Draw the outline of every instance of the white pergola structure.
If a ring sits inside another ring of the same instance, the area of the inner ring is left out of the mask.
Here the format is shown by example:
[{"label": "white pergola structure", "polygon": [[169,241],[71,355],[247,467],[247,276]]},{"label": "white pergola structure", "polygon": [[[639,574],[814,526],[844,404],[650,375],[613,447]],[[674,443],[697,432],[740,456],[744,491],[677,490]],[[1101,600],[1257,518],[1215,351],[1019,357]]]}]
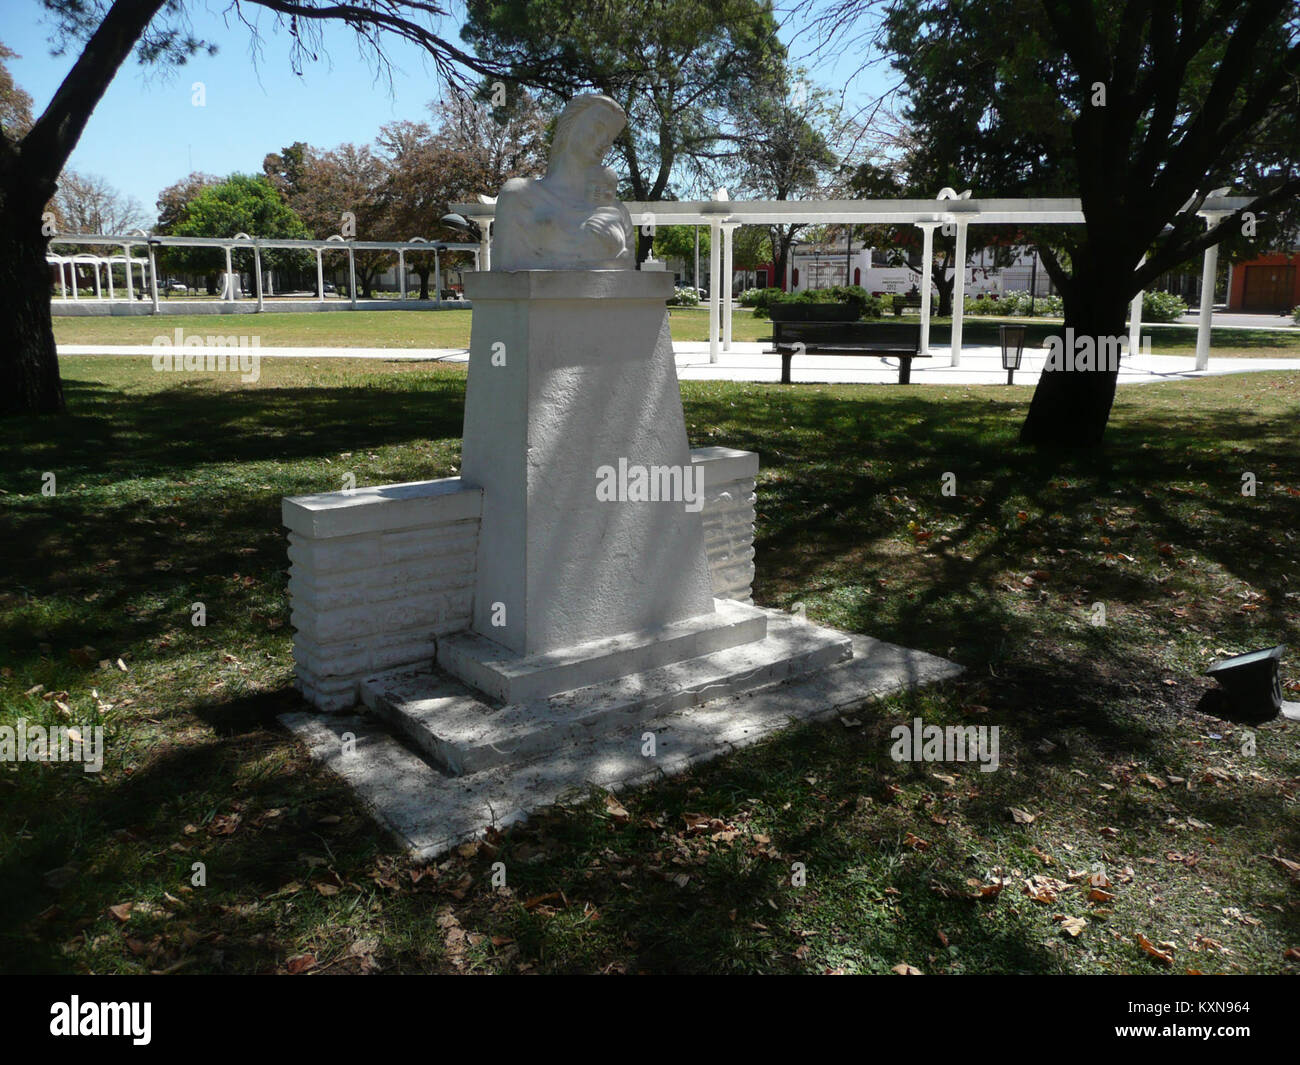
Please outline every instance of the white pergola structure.
[{"label": "white pergola structure", "polygon": [[[154,311],[159,310],[156,250],[160,247],[205,247],[224,251],[226,275],[232,274],[232,252],[236,249],[253,250],[257,309],[264,309],[265,295],[261,252],[268,249],[299,249],[315,252],[317,264],[316,302],[325,302],[322,254],[328,251],[345,251],[348,257],[350,306],[356,308],[355,252],[368,250],[387,251],[396,253],[401,297],[404,301],[407,295],[405,257],[408,252],[434,253],[435,305],[442,306],[440,251],[463,251],[474,255],[476,269],[480,268],[482,245],[472,243],[432,242],[420,236],[403,242],[359,241],[336,235],[324,240],[260,238],[241,233],[228,238],[135,235],[123,236],[92,234],[56,234],[49,242],[54,245],[122,247],[123,258],[79,253],[71,255],[47,254],[47,262],[58,267],[62,300],[68,299],[68,289],[63,277],[63,267],[68,264],[73,272],[72,300],[77,300],[75,266],[83,264],[95,264],[96,298],[101,298],[98,266],[126,261],[127,300],[134,300],[132,273],[135,264],[141,267],[143,289],[146,277]],[[224,302],[234,302],[233,286],[226,285],[223,297]],[[143,247],[148,258],[132,257],[132,247]],[[108,300],[116,299],[113,289],[110,264]]]},{"label": "white pergola structure", "polygon": [[131,256],[129,244],[123,244],[123,255],[96,255],[84,252],[65,255],[49,252],[46,256],[46,263],[58,269],[59,299],[79,301],[78,267],[89,266],[93,272],[95,292],[94,300],[101,301],[105,299],[99,270],[103,267],[107,286],[107,301],[117,300],[114,283],[114,268],[122,266],[127,288],[127,299],[133,299],[134,269],[138,266],[141,271],[141,285],[146,280],[147,260]]},{"label": "white pergola structure", "polygon": [[[709,314],[710,362],[717,363],[719,352],[731,350],[733,299],[732,245],[734,229],[744,225],[802,224],[869,224],[914,225],[922,230],[921,352],[929,350],[934,229],[954,226],[956,241],[956,261],[962,265],[954,278],[951,365],[960,366],[964,301],[967,232],[970,225],[1012,225],[1083,224],[1086,220],[1079,199],[977,199],[944,188],[935,200],[732,201],[722,188],[708,201],[624,202],[636,226],[708,225],[711,237],[709,256]],[[1207,368],[1217,246],[1213,245],[1205,251],[1202,305],[1198,324],[1197,369]],[[482,234],[482,263],[489,270],[491,227],[495,204],[479,203],[450,204],[450,209],[479,224]],[[1211,194],[1197,211],[1211,227],[1251,202],[1250,198]],[[1142,293],[1137,294],[1130,309],[1130,351],[1136,351],[1141,321]]]}]

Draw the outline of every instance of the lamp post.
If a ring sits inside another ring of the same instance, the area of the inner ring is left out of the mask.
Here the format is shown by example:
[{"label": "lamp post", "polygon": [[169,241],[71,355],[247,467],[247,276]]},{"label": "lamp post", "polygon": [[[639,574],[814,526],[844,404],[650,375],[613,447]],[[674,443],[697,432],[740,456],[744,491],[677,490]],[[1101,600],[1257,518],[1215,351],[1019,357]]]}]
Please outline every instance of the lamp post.
[{"label": "lamp post", "polygon": [[1015,370],[1020,368],[1026,332],[1026,326],[1017,324],[1000,324],[999,331],[1003,367],[1007,372],[1007,384],[1012,385]]}]

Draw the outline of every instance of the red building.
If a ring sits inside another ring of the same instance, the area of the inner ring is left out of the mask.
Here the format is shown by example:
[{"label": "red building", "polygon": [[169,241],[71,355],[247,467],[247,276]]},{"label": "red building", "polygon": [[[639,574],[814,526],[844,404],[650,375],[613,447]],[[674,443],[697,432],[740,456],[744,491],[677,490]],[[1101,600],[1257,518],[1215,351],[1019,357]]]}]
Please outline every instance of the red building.
[{"label": "red building", "polygon": [[1233,266],[1228,297],[1228,310],[1287,312],[1300,304],[1300,251],[1264,255]]}]

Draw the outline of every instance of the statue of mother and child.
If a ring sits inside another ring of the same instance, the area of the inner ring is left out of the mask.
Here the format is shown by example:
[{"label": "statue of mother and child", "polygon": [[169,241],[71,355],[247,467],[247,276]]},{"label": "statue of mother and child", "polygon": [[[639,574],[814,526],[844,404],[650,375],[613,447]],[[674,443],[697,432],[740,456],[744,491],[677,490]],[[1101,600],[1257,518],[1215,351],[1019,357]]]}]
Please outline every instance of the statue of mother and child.
[{"label": "statue of mother and child", "polygon": [[570,100],[559,116],[545,176],[540,178],[514,178],[504,183],[496,204],[493,245],[493,271],[544,269],[594,270],[635,269],[637,259],[630,213],[617,196],[617,174],[602,161],[628,120],[621,106],[607,95],[587,94]]}]

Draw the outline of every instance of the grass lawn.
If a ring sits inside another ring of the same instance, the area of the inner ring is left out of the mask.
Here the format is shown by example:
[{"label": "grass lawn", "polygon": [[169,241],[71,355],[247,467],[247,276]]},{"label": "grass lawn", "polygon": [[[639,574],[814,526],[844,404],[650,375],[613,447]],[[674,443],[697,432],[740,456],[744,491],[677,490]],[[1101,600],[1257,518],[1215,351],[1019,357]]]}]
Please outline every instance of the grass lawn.
[{"label": "grass lawn", "polygon": [[[149,344],[157,334],[171,336],[176,327],[192,333],[247,333],[258,336],[263,347],[339,346],[410,348],[466,347],[469,342],[471,310],[443,311],[348,311],[301,313],[271,312],[250,316],[181,315],[162,318],[55,318],[55,335],[59,344]],[[1212,350],[1221,355],[1269,358],[1300,356],[1300,329],[1275,331],[1217,328],[1212,330]],[[1028,325],[1027,344],[1039,347],[1046,336],[1061,331],[1059,319],[1013,319],[970,316],[964,319],[963,337],[966,344],[998,345],[998,324],[1007,320]],[[1171,325],[1147,330],[1154,354],[1191,355],[1195,353],[1195,326]],[[671,309],[672,336],[675,340],[705,342],[708,338],[708,307]],[[768,340],[771,335],[770,321],[754,318],[750,309],[737,308],[733,314],[733,338],[738,341]],[[937,347],[950,342],[951,319],[933,318],[930,341]]]},{"label": "grass lawn", "polygon": [[[341,782],[314,768],[274,715],[295,708],[280,497],[338,488],[346,471],[362,485],[448,475],[457,468],[465,376],[459,367],[336,360],[264,362],[260,381],[152,374],[147,358],[62,359],[70,414],[3,422],[0,723],[103,722],[108,756],[99,775],[72,764],[0,764],[0,971],[884,972],[904,962],[926,972],[1300,972],[1300,829],[1300,729],[1272,724],[1250,731],[1197,714],[1204,665],[1215,655],[1300,639],[1300,573],[1295,530],[1300,494],[1300,370],[1125,388],[1117,399],[1106,456],[1049,463],[1014,446],[1030,389],[684,384],[690,441],[759,450],[756,600],[780,608],[802,602],[815,620],[949,656],[968,667],[957,682],[879,702],[621,798],[625,819],[599,795],[421,868],[376,829]],[[892,762],[890,728],[919,716],[929,723],[999,725],[1001,769]],[[1087,919],[1079,937],[1063,936],[1060,915]],[[508,889],[489,886],[495,861],[506,863]],[[790,886],[791,863],[807,865],[807,887]],[[1257,496],[1241,496],[1242,472],[1257,474]],[[190,624],[194,602],[206,604],[207,627]],[[193,863],[205,863],[207,886],[191,886]],[[56,474],[57,495],[40,494],[44,472]],[[940,493],[944,472],[956,474],[956,496]],[[1105,626],[1090,624],[1094,603],[1105,604]]]}]

